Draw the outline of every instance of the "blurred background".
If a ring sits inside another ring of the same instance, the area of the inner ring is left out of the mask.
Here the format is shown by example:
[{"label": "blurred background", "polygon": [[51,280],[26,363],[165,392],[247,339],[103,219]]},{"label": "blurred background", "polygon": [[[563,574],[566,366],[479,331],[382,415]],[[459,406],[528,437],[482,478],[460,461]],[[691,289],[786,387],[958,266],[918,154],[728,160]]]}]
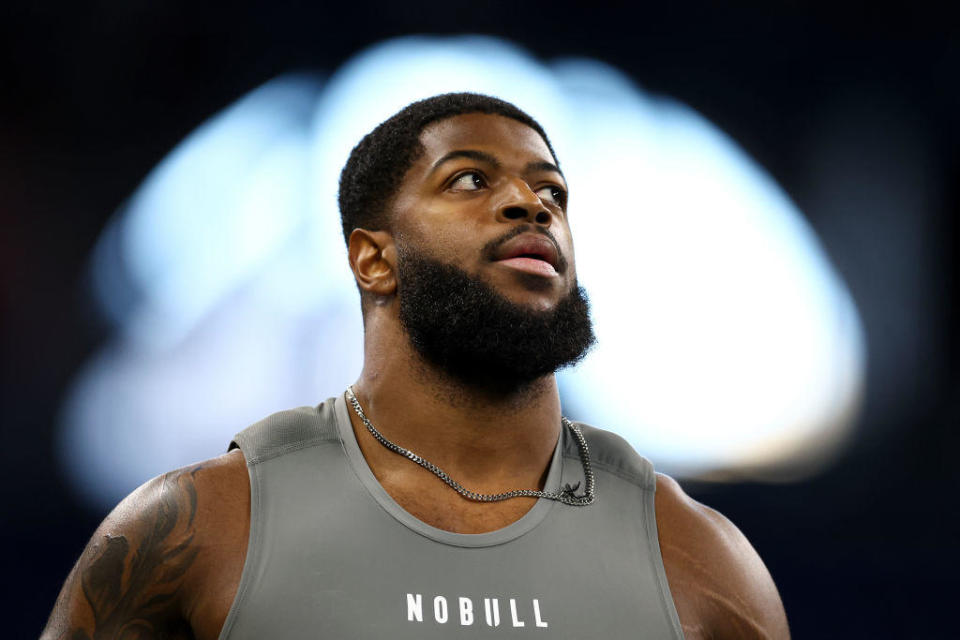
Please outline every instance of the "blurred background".
[{"label": "blurred background", "polygon": [[95,8],[14,2],[0,10],[0,53],[5,64],[0,105],[0,305],[3,542],[12,565],[3,595],[11,637],[38,636],[63,580],[94,528],[117,500],[153,474],[222,452],[233,433],[270,412],[337,394],[359,373],[359,316],[336,220],[336,178],[350,148],[368,129],[411,100],[443,91],[471,89],[511,99],[545,124],[568,176],[580,276],[591,296],[600,345],[582,365],[560,377],[567,414],[622,433],[661,469],[677,475],[692,496],[724,513],[746,533],[768,565],[781,591],[795,637],[950,638],[949,612],[960,568],[955,427],[960,423],[957,314],[960,194],[960,41],[956,23],[935,10],[888,11],[867,5],[825,9],[798,3],[680,3],[632,8],[567,3],[353,4],[334,8],[288,3],[199,8],[176,3],[98,3]]}]

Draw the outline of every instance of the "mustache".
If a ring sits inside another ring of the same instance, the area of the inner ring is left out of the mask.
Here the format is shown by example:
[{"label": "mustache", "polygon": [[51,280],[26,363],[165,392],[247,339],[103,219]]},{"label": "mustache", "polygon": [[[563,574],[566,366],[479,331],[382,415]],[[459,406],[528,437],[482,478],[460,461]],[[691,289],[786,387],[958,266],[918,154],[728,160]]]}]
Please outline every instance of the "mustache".
[{"label": "mustache", "polygon": [[543,236],[553,244],[557,252],[559,272],[565,272],[567,268],[567,261],[561,250],[558,242],[551,232],[547,229],[543,227],[526,224],[521,224],[499,237],[485,244],[482,250],[482,254],[489,260],[493,260],[499,247],[503,244],[517,236],[526,233],[532,233]]}]

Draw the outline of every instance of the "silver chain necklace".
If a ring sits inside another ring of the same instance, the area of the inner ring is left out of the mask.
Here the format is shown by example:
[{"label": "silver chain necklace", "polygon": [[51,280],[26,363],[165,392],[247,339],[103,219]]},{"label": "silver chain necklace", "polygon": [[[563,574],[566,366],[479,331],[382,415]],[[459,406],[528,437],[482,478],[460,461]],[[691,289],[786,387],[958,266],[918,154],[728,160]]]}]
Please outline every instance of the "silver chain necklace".
[{"label": "silver chain necklace", "polygon": [[390,441],[379,432],[365,415],[350,385],[346,390],[348,399],[358,416],[372,436],[386,448],[412,461],[431,472],[462,496],[467,499],[479,502],[496,502],[518,497],[530,497],[550,499],[569,505],[584,506],[594,503],[595,497],[595,481],[590,462],[588,446],[579,428],[565,417],[561,416],[562,424],[572,432],[577,443],[585,478],[585,492],[579,496],[574,493],[580,486],[579,481],[573,485],[567,484],[557,491],[553,492],[529,489],[519,489],[496,494],[483,494],[467,489],[454,480],[440,468],[417,454]]}]

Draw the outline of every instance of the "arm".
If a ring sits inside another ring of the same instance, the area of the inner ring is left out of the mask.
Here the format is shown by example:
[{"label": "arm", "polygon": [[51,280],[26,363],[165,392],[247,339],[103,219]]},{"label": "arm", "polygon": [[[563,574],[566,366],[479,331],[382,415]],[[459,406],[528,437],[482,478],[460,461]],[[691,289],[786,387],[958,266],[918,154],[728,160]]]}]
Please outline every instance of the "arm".
[{"label": "arm", "polygon": [[193,546],[196,530],[197,497],[195,478],[202,464],[163,475],[144,484],[125,499],[111,512],[97,530],[68,577],[42,636],[42,640],[68,639],[190,637],[181,610],[180,589],[184,576],[195,562],[197,551]]},{"label": "arm", "polygon": [[110,513],[95,533],[65,582],[40,640],[93,640],[120,638],[131,640],[194,638],[198,640],[217,638],[239,584],[249,530],[250,493],[246,464],[239,449],[222,456],[160,476],[139,487]]},{"label": "arm", "polygon": [[668,580],[685,635],[690,640],[697,638],[788,639],[789,633],[785,612],[772,577],[755,550],[739,529],[719,513],[689,498],[674,480],[658,473],[656,500],[656,512],[661,551]]}]

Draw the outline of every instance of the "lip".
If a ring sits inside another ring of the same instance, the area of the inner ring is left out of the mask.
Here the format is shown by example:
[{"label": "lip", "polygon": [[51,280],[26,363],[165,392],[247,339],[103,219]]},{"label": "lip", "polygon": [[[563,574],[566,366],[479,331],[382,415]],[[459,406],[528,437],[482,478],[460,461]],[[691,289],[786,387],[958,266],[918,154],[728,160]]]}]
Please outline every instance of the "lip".
[{"label": "lip", "polygon": [[560,268],[560,262],[559,253],[554,243],[544,236],[524,233],[509,240],[499,247],[493,257],[494,261],[509,267],[530,273],[547,276],[558,276]]}]

